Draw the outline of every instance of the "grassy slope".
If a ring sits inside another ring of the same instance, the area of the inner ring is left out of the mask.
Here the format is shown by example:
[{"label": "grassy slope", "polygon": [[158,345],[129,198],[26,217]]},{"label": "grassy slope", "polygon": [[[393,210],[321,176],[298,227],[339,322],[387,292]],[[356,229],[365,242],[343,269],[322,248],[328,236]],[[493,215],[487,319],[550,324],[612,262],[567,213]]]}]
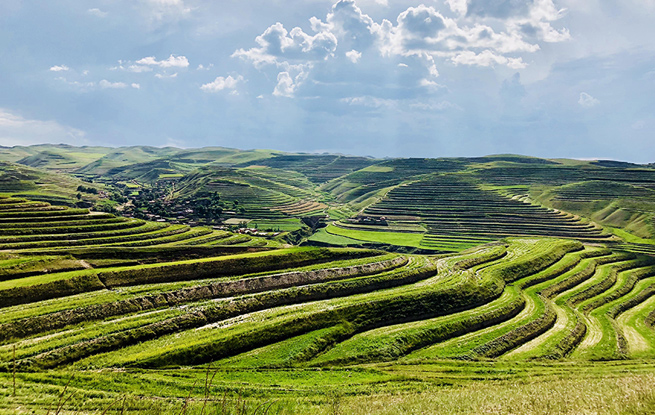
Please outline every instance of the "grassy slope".
[{"label": "grassy slope", "polygon": [[[639,186],[617,183],[599,183],[584,181],[556,187],[540,187],[533,190],[530,194],[541,203],[547,206],[566,211],[585,217],[607,227],[610,231],[614,228],[629,232],[629,234],[616,234],[623,237],[651,239],[655,238],[655,226],[652,221],[655,216],[655,191]],[[606,190],[599,194],[588,194],[580,199],[566,199],[562,194],[567,196],[588,192],[590,187],[602,187]]]},{"label": "grassy slope", "polygon": [[70,171],[85,165],[92,161],[97,159],[112,151],[110,147],[78,147],[61,144],[43,144],[45,145],[20,146],[0,148],[0,160],[15,162],[29,166],[39,168]]},{"label": "grassy slope", "polygon": [[76,170],[76,174],[103,175],[113,168],[120,167],[132,164],[148,162],[161,158],[175,155],[183,150],[170,147],[159,148],[143,146],[135,146],[131,147],[124,147],[116,149],[101,157],[92,161]]},{"label": "grassy slope", "polygon": [[[99,189],[103,189],[104,185],[90,184],[67,174],[49,172],[13,163],[7,163],[0,161],[0,195],[17,195],[37,200],[41,198],[55,204],[60,200],[68,204],[72,204],[78,201],[76,197],[78,186],[93,187]],[[99,196],[94,194],[82,193],[82,200],[93,202],[99,200]]]},{"label": "grassy slope", "polygon": [[[655,395],[652,388],[655,378],[653,365],[648,363],[603,362],[595,363],[539,363],[436,362],[415,365],[399,364],[370,365],[342,369],[304,370],[294,369],[288,370],[210,369],[208,373],[205,367],[159,371],[155,374],[136,370],[88,372],[52,371],[45,373],[18,373],[16,384],[17,397],[12,396],[12,374],[0,374],[1,414],[45,413],[49,406],[52,414],[59,401],[67,411],[78,413],[100,413],[113,404],[113,410],[139,414],[183,413],[200,413],[203,408],[217,414],[253,412],[259,406],[269,407],[269,414],[402,414],[432,413],[449,414],[493,413],[498,414],[571,414],[590,413],[628,415],[650,413],[655,410]],[[209,386],[210,402],[204,403],[206,382]]]},{"label": "grassy slope", "polygon": [[413,247],[421,247],[422,234],[408,233],[385,232],[369,231],[346,229],[330,224],[326,229],[326,233],[333,235],[340,236],[364,242],[374,242],[393,245]]}]

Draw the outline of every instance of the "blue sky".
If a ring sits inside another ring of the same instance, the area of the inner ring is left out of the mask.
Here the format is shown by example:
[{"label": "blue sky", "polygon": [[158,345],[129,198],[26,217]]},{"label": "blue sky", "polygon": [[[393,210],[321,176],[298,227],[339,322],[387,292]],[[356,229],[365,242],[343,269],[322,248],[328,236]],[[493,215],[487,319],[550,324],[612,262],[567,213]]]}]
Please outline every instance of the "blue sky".
[{"label": "blue sky", "polygon": [[0,5],[0,145],[23,145],[46,142],[88,145],[221,146],[315,152],[335,152],[373,156],[438,157],[515,153],[545,157],[608,158],[640,162],[655,162],[655,0],[424,0],[297,1],[107,0],[62,0],[47,2],[1,0]]}]

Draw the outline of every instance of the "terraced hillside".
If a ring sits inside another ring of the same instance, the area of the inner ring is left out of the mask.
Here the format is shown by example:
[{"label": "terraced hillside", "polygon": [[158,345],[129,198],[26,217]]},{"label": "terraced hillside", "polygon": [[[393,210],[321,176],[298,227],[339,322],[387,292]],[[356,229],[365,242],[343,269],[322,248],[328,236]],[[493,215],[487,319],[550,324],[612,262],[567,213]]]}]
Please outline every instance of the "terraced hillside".
[{"label": "terraced hillside", "polygon": [[[411,183],[395,187],[380,200],[364,209],[360,215],[373,225],[366,225],[366,221],[352,222],[341,222],[336,225],[342,228],[385,232],[404,225],[408,229],[401,232],[414,232],[424,235],[420,246],[448,249],[448,245],[454,243],[477,244],[510,236],[521,236],[538,235],[598,242],[607,240],[612,236],[593,224],[581,222],[579,218],[566,213],[545,208],[518,198],[511,198],[492,190],[486,190],[466,177],[459,174],[441,174],[423,178]],[[428,232],[423,233],[420,226],[416,232],[410,229],[418,224],[424,225]]]},{"label": "terraced hillside", "polygon": [[605,226],[624,229],[636,236],[650,239],[655,237],[655,226],[653,222],[655,215],[655,206],[653,202],[655,187],[655,170],[649,167],[611,161],[585,162],[566,160],[559,160],[557,165],[519,165],[513,164],[493,165],[475,169],[473,173],[477,179],[484,183],[510,188],[512,192],[529,193],[532,198],[546,206],[559,209],[583,216]]},{"label": "terraced hillside", "polygon": [[614,164],[609,166],[592,162],[584,164],[571,165],[567,164],[545,165],[517,165],[509,164],[493,166],[477,170],[477,175],[486,182],[501,185],[523,185],[536,184],[563,185],[583,181],[619,182],[649,188],[655,187],[655,170],[636,165],[616,167]]},{"label": "terraced hillside", "polygon": [[[104,190],[104,186],[89,183],[68,175],[43,171],[13,163],[0,161],[0,194],[8,194],[40,201],[48,202],[59,205],[73,206],[80,202],[92,204],[98,201],[100,190]],[[95,189],[95,193],[84,192],[78,200],[77,196],[79,186]]]},{"label": "terraced hillside", "polygon": [[365,201],[381,190],[395,186],[407,180],[414,180],[422,175],[431,174],[437,172],[453,172],[466,167],[466,163],[460,160],[446,159],[393,159],[364,168],[331,181],[323,185],[322,189],[333,194],[339,201],[353,203]]},{"label": "terraced hillside", "polygon": [[297,173],[267,168],[256,168],[252,167],[237,170],[218,167],[206,167],[197,170],[179,181],[177,194],[182,197],[190,197],[200,191],[216,192],[221,195],[221,199],[234,203],[241,217],[252,218],[282,218],[286,215],[301,216],[323,215],[327,206],[317,201],[318,196],[311,183],[303,176]]},{"label": "terraced hillside", "polygon": [[234,243],[261,246],[269,244],[266,240],[243,235],[237,235],[222,231],[216,231],[207,227],[194,227],[119,217],[110,214],[98,212],[91,212],[87,209],[71,208],[63,206],[54,206],[44,202],[35,202],[20,198],[0,196],[0,250],[9,250],[13,251],[47,249],[65,250],[75,247],[134,247],[157,246],[194,245],[202,246]]},{"label": "terraced hillside", "polygon": [[[213,363],[223,367],[243,367],[329,366],[402,359],[407,362],[449,358],[556,359],[562,358],[598,360],[653,357],[655,342],[652,330],[655,283],[655,259],[559,239],[513,239],[507,242],[481,246],[455,256],[437,257],[389,254],[379,251],[346,249],[296,248],[180,260],[190,248],[166,251],[170,256],[148,264],[132,264],[139,251],[73,250],[66,252],[68,265],[52,272],[8,273],[0,284],[0,360],[5,371],[10,370],[15,345],[17,370],[39,370],[73,365],[76,370],[115,367],[155,368]],[[36,270],[36,261],[64,261],[62,252],[5,252],[3,263]],[[121,260],[90,259],[95,255],[124,254]]]},{"label": "terraced hillside", "polygon": [[655,234],[655,222],[654,218],[655,206],[655,190],[646,183],[630,184],[629,183],[594,180],[579,182],[562,186],[539,194],[540,199],[551,206],[582,214],[601,224],[616,228],[621,228],[641,238],[652,238]]},{"label": "terraced hillside", "polygon": [[304,175],[314,183],[320,184],[379,162],[378,160],[362,157],[356,157],[336,155],[279,155],[269,158],[257,160],[242,164],[242,166],[249,166],[256,165],[269,167],[286,170],[296,171]]},{"label": "terraced hillside", "polygon": [[[400,234],[410,227],[415,234],[428,232],[425,238],[411,246],[452,251],[509,235],[533,235],[581,238],[586,241],[603,238],[612,233],[632,244],[624,247],[646,253],[655,238],[655,169],[645,165],[610,161],[551,160],[513,155],[461,158],[372,159],[363,157],[323,154],[292,154],[269,150],[244,150],[216,147],[193,149],[134,147],[114,149],[100,147],[44,146],[0,148],[0,156],[6,160],[33,165],[49,171],[65,171],[101,185],[107,195],[101,198],[82,192],[80,201],[76,200],[77,188],[86,184],[69,176],[56,179],[61,182],[77,180],[79,186],[68,186],[65,192],[55,184],[49,183],[45,172],[5,163],[0,169],[20,173],[0,175],[0,192],[57,204],[92,206],[109,211],[125,202],[125,197],[138,197],[142,190],[160,192],[168,204],[177,205],[176,199],[187,201],[196,194],[219,193],[220,199],[235,204],[223,206],[223,217],[194,217],[186,219],[214,224],[232,218],[271,220],[319,216],[340,220],[366,215],[381,217],[375,213],[378,208],[400,220],[386,230]],[[462,183],[457,190],[469,193],[471,211],[487,215],[486,221],[471,221],[467,205],[452,209],[448,213],[459,218],[455,222],[445,217],[436,196],[434,207],[424,194],[421,206],[407,206],[407,217],[397,214],[394,200],[403,201],[402,190],[411,192],[414,187],[436,188],[435,175],[459,179]],[[327,235],[323,232],[314,239],[337,241],[337,236],[349,238],[353,235]],[[150,200],[141,200],[139,207],[143,214],[161,215],[146,210]],[[516,215],[526,215],[523,225],[534,224],[531,228],[516,223]],[[437,235],[434,230],[442,225],[445,233]],[[602,234],[590,222],[606,228]],[[496,213],[489,212],[489,203],[495,204]],[[557,209],[562,213],[547,212],[543,208]],[[506,208],[507,212],[504,216],[499,212]],[[375,237],[364,240],[374,243]],[[433,217],[438,210],[441,217]]]}]

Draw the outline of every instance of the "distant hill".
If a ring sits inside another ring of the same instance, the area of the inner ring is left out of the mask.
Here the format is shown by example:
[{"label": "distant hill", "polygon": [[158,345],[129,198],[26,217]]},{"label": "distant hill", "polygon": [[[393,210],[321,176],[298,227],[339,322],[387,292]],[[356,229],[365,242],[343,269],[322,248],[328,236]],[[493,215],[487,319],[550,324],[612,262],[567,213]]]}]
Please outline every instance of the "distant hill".
[{"label": "distant hill", "polygon": [[[65,171],[72,171],[81,167],[105,155],[114,149],[107,147],[78,147],[62,144],[56,145],[45,145],[13,148],[6,150],[10,155],[6,160],[32,167],[52,170]],[[23,155],[25,156],[17,160],[11,154],[16,155]],[[0,158],[4,152],[0,150]]]},{"label": "distant hill", "polygon": [[[278,219],[317,216],[358,222],[367,216],[386,216],[394,218],[395,229],[430,233],[433,237],[446,229],[463,237],[487,228],[478,238],[512,235],[515,231],[522,235],[583,235],[586,231],[569,232],[567,220],[583,221],[576,227],[586,227],[585,223],[591,223],[590,232],[601,238],[597,225],[606,229],[603,238],[616,229],[627,233],[621,236],[635,240],[655,238],[655,170],[650,166],[610,160],[545,159],[521,155],[503,154],[481,157],[376,159],[338,154],[290,153],[272,150],[245,150],[221,147],[189,149],[137,146],[117,148],[99,147],[46,145],[0,148],[0,160],[6,161],[0,193],[53,191],[70,202],[75,195],[73,183],[82,183],[75,176],[103,184],[121,194],[134,197],[139,194],[139,188],[155,188],[170,201],[177,199],[189,201],[217,193],[230,207],[225,214],[248,219]],[[506,220],[507,210],[523,211],[516,202],[565,213],[561,219],[540,210],[539,225],[529,221],[537,231],[512,225]],[[459,197],[455,217],[445,209],[455,201],[447,198],[463,192],[472,195],[470,199]],[[66,172],[66,176],[49,176],[45,171]],[[485,203],[496,208],[479,208]],[[350,223],[350,229],[363,227]],[[556,221],[559,231],[553,231]]]},{"label": "distant hill", "polygon": [[144,146],[136,146],[132,147],[123,147],[110,152],[100,158],[89,163],[75,170],[75,173],[94,175],[101,175],[106,174],[109,170],[134,164],[145,163],[166,157],[172,156],[182,151],[176,148],[170,147],[161,148]]},{"label": "distant hill", "polygon": [[[0,161],[0,194],[9,194],[34,200],[47,202],[57,205],[67,205],[71,206],[81,201],[93,204],[100,199],[98,193],[79,192],[78,187],[91,188],[98,190],[105,189],[103,184],[92,184],[63,173],[48,172],[14,163]],[[81,199],[77,198],[77,193],[81,193]]]},{"label": "distant hill", "polygon": [[272,157],[279,154],[284,154],[281,152],[266,150],[242,150],[230,148],[216,147],[206,147],[198,149],[188,149],[177,154],[172,159],[173,161],[191,164],[214,164],[224,166],[233,166],[245,163],[251,163]]},{"label": "distant hill", "polygon": [[323,183],[336,178],[380,162],[379,160],[362,157],[354,157],[338,155],[297,155],[279,155],[261,160],[257,160],[242,164],[242,166],[246,166],[255,164],[285,170],[291,170],[299,172],[305,175],[314,183]]},{"label": "distant hill", "polygon": [[327,206],[320,203],[321,195],[317,192],[313,183],[300,173],[279,169],[258,166],[238,169],[214,166],[205,166],[185,176],[177,182],[177,195],[182,198],[192,198],[199,194],[210,192],[216,192],[220,194],[222,199],[232,202],[237,202],[240,216],[252,217],[283,218],[287,213],[295,216],[324,215]]}]

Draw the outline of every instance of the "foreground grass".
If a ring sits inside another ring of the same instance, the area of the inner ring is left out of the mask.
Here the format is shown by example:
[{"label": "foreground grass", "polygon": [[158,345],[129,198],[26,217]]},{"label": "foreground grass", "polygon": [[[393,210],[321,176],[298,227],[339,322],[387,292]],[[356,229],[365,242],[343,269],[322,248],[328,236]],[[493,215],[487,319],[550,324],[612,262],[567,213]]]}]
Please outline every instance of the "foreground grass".
[{"label": "foreground grass", "polygon": [[59,406],[61,414],[218,414],[421,414],[641,414],[655,412],[655,366],[652,362],[560,363],[539,364],[529,363],[434,361],[418,365],[375,365],[318,370],[305,369],[259,370],[207,370],[203,368],[160,371],[129,371],[18,373],[16,395],[12,396],[12,374],[0,374],[0,414],[54,413]]}]

